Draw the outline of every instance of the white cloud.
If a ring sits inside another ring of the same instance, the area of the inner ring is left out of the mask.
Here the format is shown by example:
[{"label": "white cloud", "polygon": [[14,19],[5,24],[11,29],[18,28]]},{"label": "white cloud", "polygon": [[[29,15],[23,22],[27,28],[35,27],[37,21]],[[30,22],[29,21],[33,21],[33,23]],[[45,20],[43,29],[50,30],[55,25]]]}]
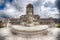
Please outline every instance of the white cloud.
[{"label": "white cloud", "polygon": [[[48,17],[58,18],[59,13],[56,7],[55,6],[53,10],[55,11],[52,11],[52,8],[48,7],[47,8],[43,6],[41,6],[41,15],[43,15],[43,17]],[[45,15],[46,16],[44,16],[44,15]]]},{"label": "white cloud", "polygon": [[45,0],[45,2],[52,1],[50,2],[55,3],[56,0]]},{"label": "white cloud", "polygon": [[18,17],[18,13],[19,13],[14,7],[9,4],[6,4],[7,7],[3,10],[0,10],[0,14],[4,14],[10,17],[14,17],[12,18],[17,17]]},{"label": "white cloud", "polygon": [[[50,7],[44,7],[44,5],[43,5],[45,2],[51,1],[54,5],[55,0],[44,0],[46,1],[42,0],[15,0],[10,4],[11,3],[6,3],[6,7],[7,6],[4,10],[1,10],[5,13],[2,13],[12,17],[18,17],[22,15],[26,14],[26,5],[30,3],[33,4],[35,9],[33,10],[35,10],[35,14],[37,14],[43,17],[49,17],[47,16],[52,17],[57,16],[55,17],[59,16],[55,14],[58,14],[58,11],[56,7],[53,8],[55,9],[53,9]],[[41,12],[40,10],[40,6],[41,6]],[[51,9],[54,10],[55,11],[51,11]],[[43,3],[42,5],[42,6],[40,4],[42,3]],[[40,3],[39,5],[38,3],[39,3]],[[51,5],[50,3],[49,5]],[[36,6],[35,7],[35,5],[36,5]]]}]

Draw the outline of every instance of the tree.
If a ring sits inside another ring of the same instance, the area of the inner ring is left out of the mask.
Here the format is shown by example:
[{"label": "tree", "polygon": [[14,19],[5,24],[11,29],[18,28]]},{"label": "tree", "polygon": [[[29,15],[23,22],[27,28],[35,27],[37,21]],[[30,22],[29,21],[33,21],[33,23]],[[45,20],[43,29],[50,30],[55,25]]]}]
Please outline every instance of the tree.
[{"label": "tree", "polygon": [[2,22],[3,21],[0,21],[0,25]]},{"label": "tree", "polygon": [[56,27],[60,28],[60,24]]},{"label": "tree", "polygon": [[3,27],[0,23],[0,28],[4,28]]},{"label": "tree", "polygon": [[0,21],[0,28],[4,27],[1,25],[2,21]]}]

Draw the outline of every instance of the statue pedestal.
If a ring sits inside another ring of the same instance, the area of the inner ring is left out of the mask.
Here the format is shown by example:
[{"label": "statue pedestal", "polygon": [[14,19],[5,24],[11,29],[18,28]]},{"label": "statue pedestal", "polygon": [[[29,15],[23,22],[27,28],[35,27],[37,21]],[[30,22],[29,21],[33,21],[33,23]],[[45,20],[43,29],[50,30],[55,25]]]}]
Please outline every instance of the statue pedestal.
[{"label": "statue pedestal", "polygon": [[27,27],[31,27],[35,25],[32,23],[27,23],[26,25]]}]

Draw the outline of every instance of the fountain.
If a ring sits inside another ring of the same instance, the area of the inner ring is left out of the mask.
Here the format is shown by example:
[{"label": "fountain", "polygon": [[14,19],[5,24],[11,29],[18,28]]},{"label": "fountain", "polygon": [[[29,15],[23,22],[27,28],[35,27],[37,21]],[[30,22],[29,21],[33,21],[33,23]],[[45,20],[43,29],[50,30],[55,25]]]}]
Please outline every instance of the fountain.
[{"label": "fountain", "polygon": [[[33,5],[29,4],[28,4],[26,8],[27,8],[26,16],[27,22],[26,20],[25,25],[15,25],[9,24],[9,26],[11,30],[11,32],[15,33],[21,37],[23,37],[29,40],[30,38],[36,38],[40,37],[41,33],[43,35],[45,35],[49,32],[47,30],[48,26],[46,25],[39,25],[38,21],[36,24],[33,20]],[[33,39],[33,40],[34,40],[35,39]]]}]

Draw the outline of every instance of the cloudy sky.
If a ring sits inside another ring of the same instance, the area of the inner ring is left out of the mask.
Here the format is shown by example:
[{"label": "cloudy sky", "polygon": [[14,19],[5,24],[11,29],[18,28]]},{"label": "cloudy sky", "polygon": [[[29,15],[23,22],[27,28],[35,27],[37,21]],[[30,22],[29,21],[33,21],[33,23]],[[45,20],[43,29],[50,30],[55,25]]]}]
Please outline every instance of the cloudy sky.
[{"label": "cloudy sky", "polygon": [[8,17],[12,18],[16,18],[21,16],[22,15],[26,14],[26,5],[29,4],[33,4],[34,8],[34,14],[38,15],[42,17],[48,18],[49,17],[58,18],[59,17],[59,13],[57,7],[56,6],[56,2],[55,4],[56,0],[0,0],[0,17],[5,18],[10,18]]}]

